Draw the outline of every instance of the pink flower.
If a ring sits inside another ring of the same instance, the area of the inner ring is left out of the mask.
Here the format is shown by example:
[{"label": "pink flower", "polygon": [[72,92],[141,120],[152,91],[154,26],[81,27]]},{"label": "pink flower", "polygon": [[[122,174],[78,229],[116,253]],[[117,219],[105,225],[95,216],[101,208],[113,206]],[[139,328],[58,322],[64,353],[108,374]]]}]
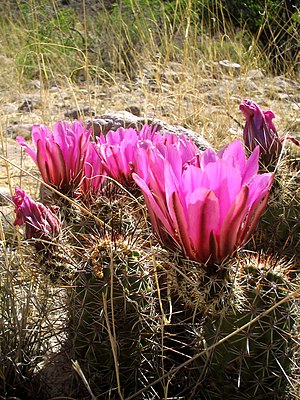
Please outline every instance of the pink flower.
[{"label": "pink flower", "polygon": [[286,135],[283,137],[279,138],[274,124],[272,120],[275,118],[275,114],[271,110],[265,111],[261,110],[257,104],[250,100],[243,100],[239,107],[246,119],[243,136],[246,148],[251,152],[254,150],[257,145],[260,146],[260,161],[266,166],[270,165],[272,162],[277,161],[282,150],[282,143],[285,139],[293,143],[298,146],[300,146],[299,142],[293,135]]},{"label": "pink flower", "polygon": [[60,121],[54,125],[53,134],[47,126],[43,125],[35,125],[32,130],[32,137],[34,148],[30,147],[23,137],[17,137],[18,142],[32,158],[40,170],[43,179],[47,184],[51,185],[60,191],[65,194],[73,193],[79,185],[82,180],[84,169],[84,165],[88,154],[89,146],[89,140],[91,133],[91,129],[87,130],[79,120],[71,124]]},{"label": "pink flower", "polygon": [[258,145],[260,148],[260,157],[262,162],[267,165],[278,158],[283,146],[280,141],[274,124],[272,121],[275,115],[272,111],[264,111],[259,108],[258,105],[251,100],[243,100],[240,105],[240,109],[243,113],[246,119],[243,136],[246,147],[251,153]]},{"label": "pink flower", "polygon": [[167,149],[171,146],[175,147],[179,153],[183,164],[188,163],[194,163],[196,155],[200,154],[200,151],[193,141],[187,138],[183,135],[177,136],[173,134],[169,133],[161,134],[160,133],[160,137],[154,137],[153,144],[155,145],[162,155],[165,155]]},{"label": "pink flower", "polygon": [[148,157],[148,171],[145,175],[146,179],[134,173],[133,178],[142,191],[147,205],[154,232],[162,244],[173,249],[181,249],[185,256],[193,260],[210,263],[220,263],[249,239],[266,204],[268,197],[273,177],[271,173],[258,175],[258,166],[259,148],[257,147],[247,161],[241,141],[234,141],[216,154],[211,148],[203,152],[198,158],[198,166],[191,164],[184,164],[181,155],[174,146],[168,148],[164,158],[158,151],[150,148],[146,150]]},{"label": "pink flower", "polygon": [[163,156],[168,146],[175,146],[182,155],[184,162],[190,162],[199,150],[193,142],[182,135],[181,138],[169,133],[161,134],[156,131],[156,127],[152,127],[148,125],[144,125],[140,131],[130,128],[126,129],[120,128],[116,131],[109,131],[106,136],[101,135],[96,146],[100,158],[104,169],[109,176],[124,186],[128,187],[132,186],[133,182],[132,173],[135,172],[139,174],[146,173],[147,169],[146,165],[147,161],[143,154],[146,148],[155,147]]},{"label": "pink flower", "polygon": [[84,167],[84,174],[83,179],[80,185],[80,189],[81,193],[85,196],[96,195],[100,192],[104,184],[105,178],[106,173],[104,169],[97,151],[96,150],[94,142],[90,142],[88,155],[85,162]]},{"label": "pink flower", "polygon": [[161,164],[166,157],[170,157],[170,154],[174,154],[175,159],[178,155],[178,165],[181,169],[186,164],[195,164],[198,162],[198,158],[201,152],[194,143],[194,142],[183,135],[179,136],[169,133],[161,134],[157,132],[151,141],[147,140],[140,143],[138,153],[138,162],[134,172],[148,182],[147,174],[151,173],[151,168],[148,168],[148,163],[152,163],[154,170],[155,168],[154,164]]},{"label": "pink flower", "polygon": [[260,146],[260,158],[264,165],[269,165],[272,161],[276,161],[278,158],[282,149],[282,145],[277,133],[274,123],[272,121],[275,115],[271,110],[265,111],[261,110],[257,104],[250,100],[243,100],[240,105],[240,109],[243,113],[246,119],[243,136],[246,148],[251,152],[254,150],[257,145]]},{"label": "pink flower", "polygon": [[47,240],[56,236],[61,232],[61,222],[53,211],[56,208],[52,207],[48,208],[41,203],[33,201],[24,191],[17,187],[16,186],[15,192],[16,194],[12,197],[15,207],[16,219],[15,217],[14,225],[22,226],[25,223],[25,235],[26,239],[37,238]]},{"label": "pink flower", "polygon": [[132,178],[132,172],[136,164],[137,160],[138,132],[132,128],[126,129],[120,128],[116,131],[109,131],[105,136],[101,135],[98,139],[96,149],[102,162],[103,168],[106,172],[108,176],[112,178],[124,186],[129,186],[133,183]]}]

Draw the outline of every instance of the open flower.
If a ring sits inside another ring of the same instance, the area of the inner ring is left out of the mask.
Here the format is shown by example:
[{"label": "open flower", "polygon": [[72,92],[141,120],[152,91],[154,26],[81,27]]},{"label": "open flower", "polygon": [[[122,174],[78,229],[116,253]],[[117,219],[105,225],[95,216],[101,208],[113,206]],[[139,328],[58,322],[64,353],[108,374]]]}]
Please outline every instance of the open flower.
[{"label": "open flower", "polygon": [[144,156],[145,149],[155,147],[163,156],[166,152],[166,148],[170,146],[175,146],[182,155],[184,162],[189,162],[194,158],[196,153],[199,151],[196,145],[190,140],[183,136],[177,137],[176,135],[169,133],[162,134],[156,131],[156,128],[145,124],[140,131],[130,128],[126,129],[120,128],[116,131],[109,131],[105,136],[101,135],[96,146],[97,151],[107,175],[126,187],[130,187],[133,182],[132,173],[135,172],[139,174],[147,171],[147,160]]},{"label": "open flower", "polygon": [[21,226],[25,223],[25,235],[26,239],[36,238],[48,240],[58,235],[61,229],[61,223],[54,211],[54,207],[47,207],[41,203],[33,201],[24,191],[17,187],[16,186],[15,193],[16,193],[12,198],[15,205],[15,210],[16,217],[14,223],[16,225]]},{"label": "open flower", "polygon": [[136,164],[137,158],[138,132],[132,128],[125,129],[120,127],[117,131],[109,131],[106,135],[102,135],[98,138],[98,142],[96,146],[96,149],[98,153],[104,169],[109,177],[111,177],[122,185],[129,186],[132,184],[132,172]]},{"label": "open flower", "polygon": [[266,204],[268,197],[273,177],[272,173],[258,174],[258,166],[259,148],[257,147],[247,161],[241,141],[234,141],[216,154],[212,149],[208,149],[201,154],[198,159],[198,165],[184,164],[179,152],[173,147],[169,147],[164,157],[158,152],[152,149],[147,149],[148,159],[148,172],[145,179],[133,173],[133,178],[142,191],[147,205],[153,229],[161,243],[170,248],[181,249],[185,256],[193,260],[210,263],[220,263],[248,240]]},{"label": "open flower", "polygon": [[84,174],[83,179],[80,185],[80,189],[81,193],[85,196],[91,196],[99,194],[103,186],[104,180],[105,182],[105,177],[106,173],[104,169],[97,151],[96,151],[94,142],[90,142],[89,152],[84,165]]},{"label": "open flower", "polygon": [[18,143],[22,146],[35,162],[39,169],[45,182],[65,194],[72,194],[81,183],[84,172],[84,165],[88,154],[89,146],[89,140],[91,133],[91,129],[87,130],[80,121],[76,121],[71,124],[61,120],[54,125],[53,132],[45,125],[35,125],[32,130],[33,149],[22,137],[17,137]]}]

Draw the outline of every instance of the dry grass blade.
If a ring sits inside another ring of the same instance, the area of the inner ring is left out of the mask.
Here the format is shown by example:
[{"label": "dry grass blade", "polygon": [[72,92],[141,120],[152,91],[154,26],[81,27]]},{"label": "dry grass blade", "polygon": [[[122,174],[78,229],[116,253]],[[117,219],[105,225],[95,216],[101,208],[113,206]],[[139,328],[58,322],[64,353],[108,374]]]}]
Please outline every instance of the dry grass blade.
[{"label": "dry grass blade", "polygon": [[79,376],[82,380],[90,395],[92,400],[96,400],[97,398],[93,393],[91,389],[87,379],[84,374],[77,360],[75,361],[72,360],[72,365],[74,369]]}]

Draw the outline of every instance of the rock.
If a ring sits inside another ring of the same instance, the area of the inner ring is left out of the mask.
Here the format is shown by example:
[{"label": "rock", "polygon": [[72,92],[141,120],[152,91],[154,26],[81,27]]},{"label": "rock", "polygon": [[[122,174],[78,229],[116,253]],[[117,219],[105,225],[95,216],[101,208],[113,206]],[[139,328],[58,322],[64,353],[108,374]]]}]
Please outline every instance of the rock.
[{"label": "rock", "polygon": [[284,76],[276,76],[274,79],[274,84],[278,86],[282,91],[286,90],[290,90],[293,88],[299,90],[300,88],[300,84],[294,80],[287,78]]},{"label": "rock", "polygon": [[72,119],[80,119],[83,115],[86,116],[93,116],[96,114],[92,111],[89,110],[91,109],[87,106],[86,106],[81,109],[74,108],[74,109],[67,110],[64,114],[65,117]]},{"label": "rock", "polygon": [[109,95],[105,92],[97,92],[91,95],[93,96],[90,97],[95,98],[105,98]]},{"label": "rock", "polygon": [[280,91],[276,97],[278,100],[283,101],[292,101],[293,97],[292,99],[292,96],[286,93],[280,93]]},{"label": "rock", "polygon": [[[300,110],[300,101],[299,103],[295,102],[294,104],[294,101],[291,105],[291,108],[296,111]],[[300,118],[296,118],[296,122],[298,119],[298,122],[300,122]]]},{"label": "rock", "polygon": [[0,206],[6,205],[10,203],[11,198],[10,191],[7,187],[0,187]]},{"label": "rock", "polygon": [[224,67],[229,70],[235,71],[239,71],[240,69],[240,64],[231,62],[228,60],[222,60],[220,61],[219,62],[219,66],[220,64],[223,68]]},{"label": "rock", "polygon": [[96,118],[88,123],[88,127],[93,127],[93,129],[94,135],[99,136],[102,132],[102,134],[106,134],[108,131],[112,130],[117,130],[117,129],[122,126],[120,124],[117,128],[114,124],[113,120],[105,119],[98,117],[94,117]]},{"label": "rock", "polygon": [[17,112],[18,108],[17,107],[14,103],[7,103],[2,106],[2,110],[1,111],[5,114],[11,114]]},{"label": "rock", "polygon": [[32,112],[33,110],[33,104],[32,100],[28,99],[24,99],[26,100],[22,103],[22,105],[18,107],[18,111],[23,112]]},{"label": "rock", "polygon": [[126,111],[120,112],[109,114],[105,114],[100,116],[96,116],[92,121],[88,122],[88,127],[92,126],[95,135],[105,134],[111,130],[116,131],[119,127],[129,128],[131,127],[135,129],[141,129],[143,124],[139,122],[139,117],[134,116],[132,113]]},{"label": "rock", "polygon": [[49,92],[51,93],[55,93],[59,91],[59,87],[55,85],[53,85],[49,88]]},{"label": "rock", "polygon": [[262,71],[258,69],[251,69],[253,70],[249,70],[247,74],[247,78],[252,80],[253,79],[263,79],[264,77],[264,75]]},{"label": "rock", "polygon": [[72,97],[70,93],[59,91],[57,93],[57,98],[59,98],[61,100],[68,100],[72,98],[70,97]]},{"label": "rock", "polygon": [[132,105],[134,106],[130,106],[124,110],[134,115],[135,116],[139,117],[141,116],[141,112],[139,107]]},{"label": "rock", "polygon": [[181,74],[177,72],[170,70],[172,71],[165,71],[162,77],[163,82],[172,83],[178,84],[183,76],[182,72]]},{"label": "rock", "polygon": [[3,64],[1,65],[6,64],[11,64],[13,63],[13,59],[7,57],[1,54],[0,55],[0,65]]},{"label": "rock", "polygon": [[129,112],[125,111],[120,111],[97,116],[92,120],[87,123],[88,127],[93,127],[94,134],[97,136],[101,133],[105,135],[110,130],[116,131],[119,127],[128,128],[141,129],[144,124],[155,125],[157,126],[157,131],[164,133],[169,133],[174,134],[178,136],[183,134],[193,140],[200,150],[204,150],[212,146],[199,134],[189,129],[182,127],[183,126],[172,125],[158,119],[144,118],[136,116]]},{"label": "rock", "polygon": [[31,133],[33,125],[34,124],[14,124],[16,125],[9,126],[7,130],[8,135],[12,138],[14,139],[18,136],[21,136],[25,138],[26,140],[31,138]]},{"label": "rock", "polygon": [[244,84],[245,89],[248,91],[259,92],[259,88],[257,84],[251,79],[247,79]]},{"label": "rock", "polygon": [[65,103],[63,102],[57,102],[59,103],[55,103],[54,106],[57,108],[61,109],[65,108]]},{"label": "rock", "polygon": [[32,80],[27,83],[27,87],[30,89],[39,89],[41,88],[41,84],[40,80],[36,79],[34,80]]}]

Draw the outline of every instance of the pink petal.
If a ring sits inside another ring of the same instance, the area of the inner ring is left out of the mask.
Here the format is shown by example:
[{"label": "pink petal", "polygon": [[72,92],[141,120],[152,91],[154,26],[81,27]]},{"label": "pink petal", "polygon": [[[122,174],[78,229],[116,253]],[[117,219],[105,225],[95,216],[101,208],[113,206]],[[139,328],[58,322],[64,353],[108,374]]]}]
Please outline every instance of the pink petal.
[{"label": "pink petal", "polygon": [[238,237],[237,245],[245,244],[248,241],[254,230],[257,224],[259,219],[263,212],[266,206],[269,197],[269,193],[267,193],[265,197],[261,202],[260,204],[255,206],[250,209],[245,221],[244,220],[244,225],[241,225],[241,228]]},{"label": "pink petal", "polygon": [[203,171],[204,170],[206,166],[210,163],[216,162],[218,158],[217,153],[216,155],[215,151],[210,148],[207,148],[200,156],[200,167]]},{"label": "pink petal", "polygon": [[238,232],[243,221],[247,210],[247,206],[249,190],[248,186],[245,185],[237,196],[232,204],[224,221],[220,232],[219,243],[219,258],[220,260],[227,256],[231,255],[237,246]]},{"label": "pink petal", "polygon": [[19,144],[24,148],[27,153],[32,159],[32,160],[36,162],[36,153],[34,149],[30,146],[28,144],[23,137],[19,136],[18,135],[16,139]]},{"label": "pink petal", "polygon": [[219,204],[218,200],[213,192],[200,186],[196,191],[187,194],[186,200],[187,204],[188,223],[189,229],[189,234],[192,244],[194,256],[190,258],[200,261],[205,262],[211,257],[210,242],[210,238],[211,232],[216,231],[219,225]]},{"label": "pink petal", "polygon": [[157,221],[155,220],[159,219],[165,227],[167,231],[174,234],[174,230],[171,226],[167,218],[166,217],[167,213],[166,209],[162,209],[158,206],[157,202],[154,197],[149,188],[146,184],[144,180],[139,177],[136,173],[133,173],[132,176],[137,185],[139,186],[143,193],[145,200],[147,204],[152,223],[154,223],[157,227]]},{"label": "pink petal", "polygon": [[258,146],[257,145],[246,162],[245,166],[242,172],[242,185],[247,184],[253,179],[253,177],[257,175],[259,167],[259,161],[260,147]]},{"label": "pink petal", "polygon": [[244,170],[246,162],[246,157],[244,148],[242,142],[239,140],[234,140],[234,141],[230,143],[218,152],[218,156],[223,160],[227,161],[227,163],[240,170],[240,171]]},{"label": "pink petal", "polygon": [[175,228],[175,235],[174,237],[177,242],[180,243],[183,251],[188,257],[195,258],[192,250],[191,241],[189,237],[189,227],[187,221],[185,210],[185,207],[179,197],[178,193],[176,191],[171,193],[171,195],[167,199],[168,205],[168,209],[170,216]]}]

